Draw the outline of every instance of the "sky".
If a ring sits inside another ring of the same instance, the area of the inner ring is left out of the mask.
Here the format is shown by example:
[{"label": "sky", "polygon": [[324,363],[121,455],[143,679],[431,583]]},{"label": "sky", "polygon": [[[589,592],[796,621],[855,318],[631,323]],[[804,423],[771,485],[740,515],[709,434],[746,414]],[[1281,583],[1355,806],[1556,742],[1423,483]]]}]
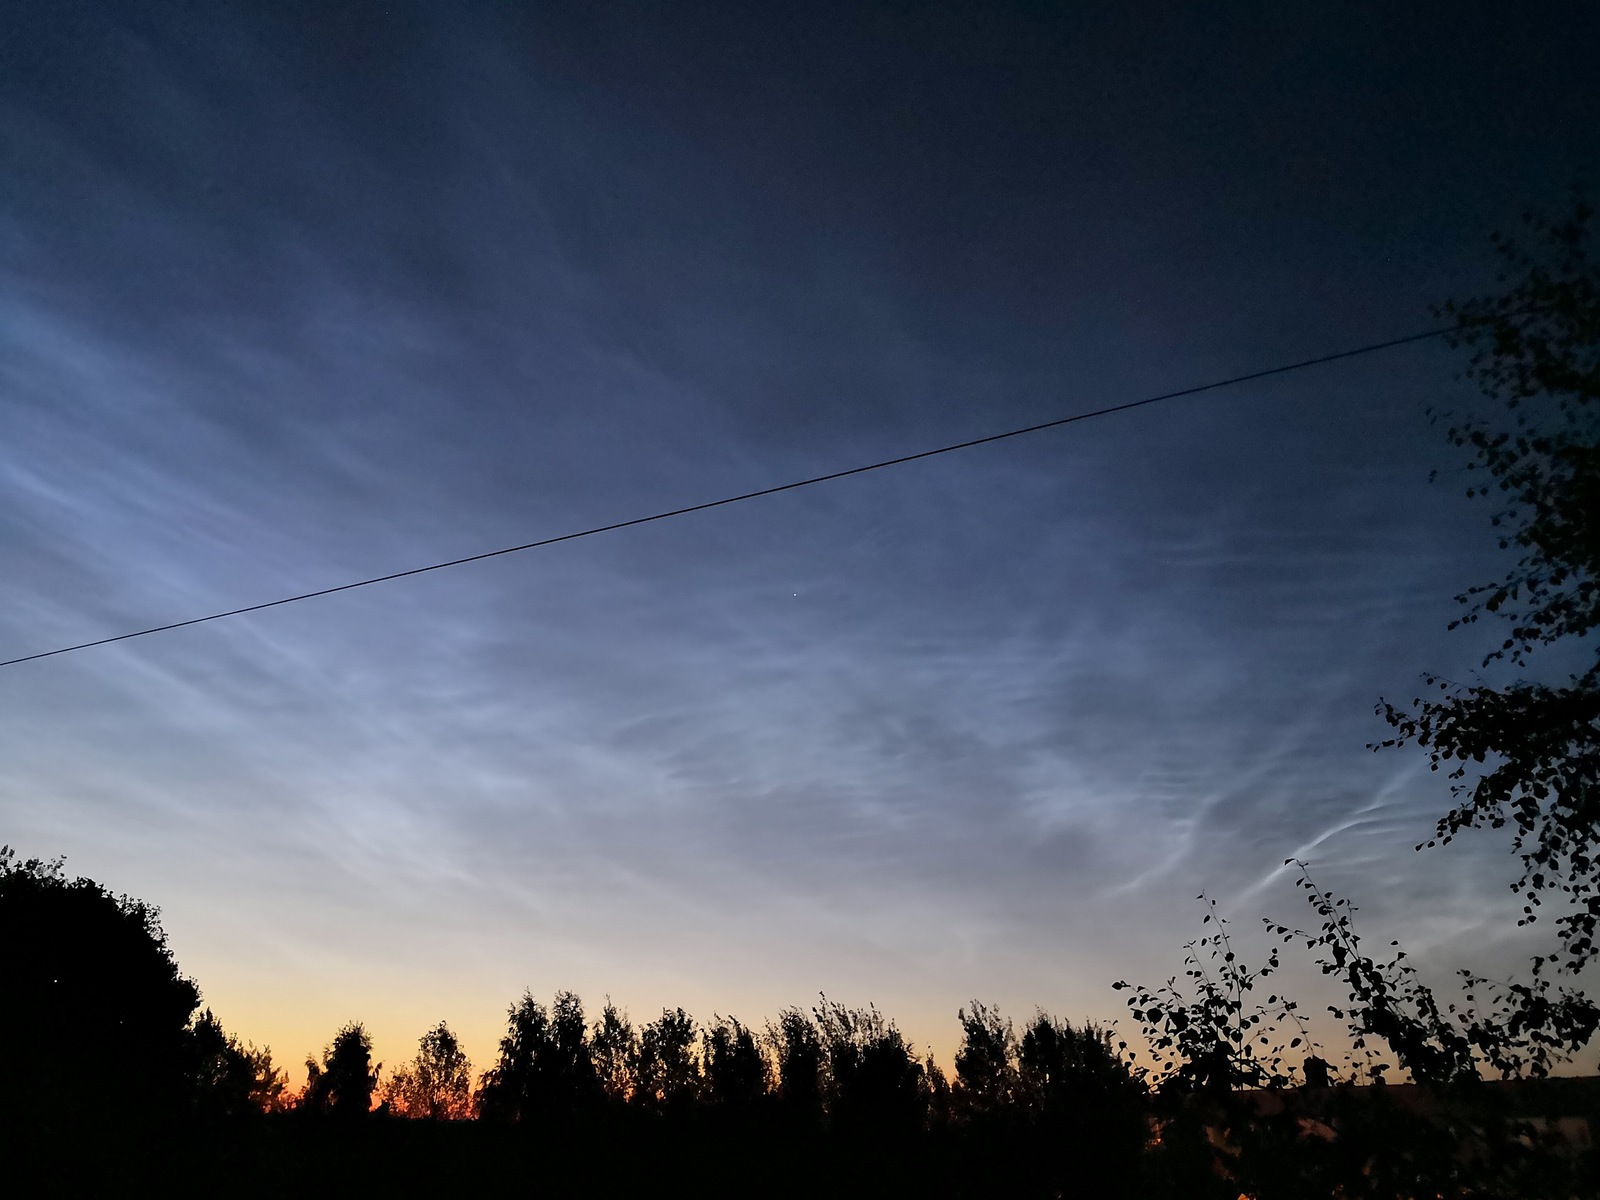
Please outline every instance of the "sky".
[{"label": "sky", "polygon": [[[10,658],[761,488],[1431,328],[1430,304],[1494,287],[1487,236],[1531,208],[1554,213],[1600,153],[1599,12],[1584,4],[1119,5],[134,4],[19,0],[0,13],[0,658]],[[1109,1022],[1123,1010],[1112,981],[1174,975],[1211,895],[1245,932],[1263,917],[1307,921],[1286,857],[1356,901],[1370,941],[1400,938],[1439,980],[1458,965],[1507,970],[1545,943],[1513,929],[1515,860],[1492,834],[1417,855],[1449,792],[1414,748],[1375,753],[1378,697],[1410,700],[1425,669],[1469,679],[1496,630],[1447,631],[1456,593],[1505,569],[1430,408],[1475,411],[1457,353],[1434,341],[736,505],[0,670],[0,840],[158,905],[173,950],[225,1026],[293,1066],[356,1018],[395,1064],[442,1018],[486,1068],[510,1002],[567,988],[647,1020],[668,1005],[757,1021],[818,997],[877,1006],[947,1062],[967,1000]]]}]

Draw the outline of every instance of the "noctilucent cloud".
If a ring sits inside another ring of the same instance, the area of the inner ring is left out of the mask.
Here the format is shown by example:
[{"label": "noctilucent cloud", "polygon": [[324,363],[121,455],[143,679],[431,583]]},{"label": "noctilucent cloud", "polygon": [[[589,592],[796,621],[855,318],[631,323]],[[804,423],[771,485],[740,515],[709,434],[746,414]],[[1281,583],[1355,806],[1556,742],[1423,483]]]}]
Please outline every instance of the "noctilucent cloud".
[{"label": "noctilucent cloud", "polygon": [[[0,96],[0,659],[700,502],[1412,332],[1435,324],[1428,304],[1494,286],[1487,237],[1530,207],[1554,212],[1600,149],[1593,6],[1353,5],[1232,12],[1157,4],[1006,6],[95,4],[53,0],[7,6]],[[1443,343],[1425,343],[717,510],[0,670],[0,840],[159,904],[176,955],[225,1025],[293,1064],[358,1018],[395,1063],[442,1017],[486,1067],[509,1002],[566,987],[647,1020],[665,1004],[757,1020],[817,995],[883,1008],[920,1046],[948,1058],[964,1001],[1109,1021],[1121,1008],[1110,982],[1174,974],[1207,892],[1240,924],[1301,917],[1288,856],[1356,899],[1370,937],[1402,938],[1431,972],[1517,961],[1543,934],[1512,935],[1514,862],[1495,835],[1416,855],[1449,793],[1414,749],[1371,754],[1379,696],[1409,700],[1424,669],[1469,678],[1495,629],[1446,632],[1455,593],[1502,571],[1482,507],[1463,500],[1451,450],[1424,410],[1475,405]]]}]

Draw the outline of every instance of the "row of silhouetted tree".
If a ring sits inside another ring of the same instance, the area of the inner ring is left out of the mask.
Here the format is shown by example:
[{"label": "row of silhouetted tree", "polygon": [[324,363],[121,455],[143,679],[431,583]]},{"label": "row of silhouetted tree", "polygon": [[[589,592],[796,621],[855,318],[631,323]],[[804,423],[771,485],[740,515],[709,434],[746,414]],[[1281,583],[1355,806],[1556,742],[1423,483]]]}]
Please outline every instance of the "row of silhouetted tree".
[{"label": "row of silhouetted tree", "polygon": [[[676,1007],[639,1026],[609,1000],[592,1019],[572,992],[558,992],[546,1003],[527,993],[511,1006],[494,1062],[479,1076],[444,1022],[423,1034],[413,1059],[385,1073],[362,1024],[348,1022],[306,1066],[305,1084],[296,1092],[270,1054],[227,1033],[175,962],[153,906],[64,873],[60,861],[22,860],[6,847],[0,860],[0,1130],[70,1175],[95,1163],[119,1181],[131,1162],[154,1163],[150,1147],[162,1145],[200,1179],[234,1163],[231,1190],[269,1189],[270,1165],[296,1162],[309,1172],[391,1170],[401,1183],[429,1170],[499,1179],[525,1171],[527,1154],[551,1189],[608,1190],[588,1170],[605,1162],[604,1178],[623,1191],[667,1162],[694,1163],[703,1190],[746,1194],[750,1176],[782,1161],[791,1189],[878,1190],[910,1184],[949,1194],[1056,1194],[1067,1178],[1135,1181],[1149,1131],[1144,1088],[1101,1030],[1038,1014],[1021,1032],[982,1003],[960,1011],[963,1038],[952,1080],[875,1007],[854,1008],[823,998],[810,1009],[788,1008],[758,1028],[727,1016],[700,1023]],[[758,1190],[784,1192],[776,1179]]]},{"label": "row of silhouetted tree", "polygon": [[824,998],[812,1009],[788,1008],[759,1029],[727,1016],[701,1025],[679,1007],[638,1028],[610,1001],[591,1023],[577,994],[562,991],[547,1006],[529,992],[511,1007],[495,1063],[477,1079],[456,1036],[443,1021],[421,1037],[415,1058],[384,1076],[373,1060],[371,1039],[359,1022],[342,1027],[320,1057],[307,1059],[307,1082],[299,1094],[289,1093],[268,1052],[255,1052],[224,1036],[208,1011],[194,1025],[212,1048],[201,1090],[228,1096],[222,1111],[299,1111],[341,1117],[375,1115],[440,1121],[477,1119],[509,1125],[571,1125],[608,1111],[626,1109],[662,1117],[700,1112],[732,1120],[766,1117],[813,1129],[907,1135],[956,1123],[978,1125],[1018,1121],[1085,1132],[1094,1144],[1118,1143],[1135,1153],[1143,1140],[1144,1085],[1113,1047],[1108,1033],[1091,1024],[1078,1027],[1040,1012],[1017,1037],[1011,1022],[980,1002],[958,1012],[963,1034],[952,1082],[931,1056],[920,1056],[893,1023],[874,1007],[852,1008]]},{"label": "row of silhouetted tree", "polygon": [[[286,1164],[321,1181],[386,1179],[397,1187],[537,1180],[548,1194],[634,1195],[662,1174],[691,1172],[702,1194],[1018,1196],[1296,1197],[1310,1195],[1565,1197],[1597,1193],[1600,1163],[1550,1121],[1583,1116],[1600,1128],[1594,1089],[1501,1093],[1484,1090],[1474,1056],[1529,1054],[1514,1021],[1457,1028],[1401,959],[1386,965],[1363,955],[1345,903],[1312,888],[1310,898],[1326,926],[1307,943],[1349,965],[1357,1028],[1386,1041],[1413,1080],[1432,1089],[1431,1108],[1384,1100],[1358,1079],[1381,1079],[1385,1064],[1288,1063],[1275,1037],[1284,1020],[1301,1029],[1292,1002],[1251,998],[1278,962],[1251,969],[1233,953],[1225,921],[1212,912],[1185,970],[1197,996],[1168,985],[1132,989],[1132,1009],[1157,1064],[1150,1074],[1135,1069],[1106,1031],[1038,1013],[1019,1031],[995,1009],[976,1002],[958,1013],[962,1035],[950,1078],[882,1013],[822,999],[755,1027],[727,1016],[700,1023],[677,1007],[638,1027],[610,1000],[592,1017],[572,992],[514,1002],[494,1060],[479,1076],[446,1023],[423,1033],[414,1058],[385,1074],[362,1024],[347,1023],[307,1065],[306,1084],[296,1093],[270,1055],[227,1034],[172,958],[154,907],[0,848],[0,1134],[74,1178],[69,1195],[125,1183],[129,1165],[173,1164],[203,1192],[224,1176],[231,1194],[267,1191]],[[1576,1040],[1593,1031],[1592,1013],[1567,1006],[1562,1017]]]},{"label": "row of silhouetted tree", "polygon": [[1120,1120],[1137,1142],[1145,1089],[1102,1031],[1038,1014],[1020,1035],[993,1009],[977,1003],[959,1013],[963,1034],[952,1081],[875,1007],[851,1008],[824,998],[812,1009],[788,1008],[759,1029],[727,1016],[701,1025],[679,1007],[638,1028],[610,1001],[591,1023],[578,995],[558,991],[548,1006],[527,993],[512,1007],[495,1062],[474,1085],[471,1063],[444,1022],[422,1036],[416,1057],[384,1078],[372,1062],[370,1039],[359,1023],[342,1027],[320,1061],[307,1060],[308,1082],[298,1101],[272,1087],[271,1103],[333,1114],[380,1114],[434,1120],[480,1119],[507,1124],[571,1123],[610,1108],[669,1116],[699,1110],[737,1119],[764,1114],[819,1128],[907,1133],[943,1124],[1018,1119],[1066,1125]]}]

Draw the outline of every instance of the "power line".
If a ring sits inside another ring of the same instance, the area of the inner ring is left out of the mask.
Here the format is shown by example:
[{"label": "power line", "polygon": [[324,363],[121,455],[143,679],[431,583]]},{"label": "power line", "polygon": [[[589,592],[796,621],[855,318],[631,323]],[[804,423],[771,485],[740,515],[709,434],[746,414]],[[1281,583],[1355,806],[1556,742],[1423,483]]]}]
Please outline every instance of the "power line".
[{"label": "power line", "polygon": [[708,510],[1056,428],[1078,422],[1394,348],[1459,332],[1465,327],[1460,324],[1430,330],[1168,392],[1007,431],[718,499],[365,579],[0,661],[1,668],[237,616],[324,596]]}]

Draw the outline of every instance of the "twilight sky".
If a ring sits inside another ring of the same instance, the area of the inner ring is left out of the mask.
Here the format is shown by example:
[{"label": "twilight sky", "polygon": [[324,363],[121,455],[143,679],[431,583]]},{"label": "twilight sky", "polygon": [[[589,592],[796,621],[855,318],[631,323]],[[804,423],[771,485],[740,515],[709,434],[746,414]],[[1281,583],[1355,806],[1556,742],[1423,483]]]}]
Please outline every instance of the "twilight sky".
[{"label": "twilight sky", "polygon": [[[107,4],[22,0],[0,14],[0,659],[383,573],[875,460],[1429,327],[1428,303],[1490,285],[1486,235],[1530,206],[1553,210],[1600,150],[1593,5],[999,5]],[[1503,569],[1426,405],[1470,406],[1450,350],[1432,343],[654,525],[0,671],[0,840],[159,904],[176,954],[225,1024],[293,1066],[348,1018],[364,1019],[391,1063],[444,1017],[485,1067],[511,1000],[567,987],[648,1020],[665,1003],[756,1020],[816,996],[878,1005],[946,1059],[964,1000],[1106,1020],[1122,1011],[1110,981],[1173,974],[1208,890],[1241,924],[1304,913],[1279,863],[1297,853],[1361,905],[1369,938],[1402,937],[1431,969],[1513,962],[1511,860],[1493,838],[1416,856],[1448,793],[1415,750],[1372,755],[1378,695],[1409,699],[1424,668],[1468,678],[1493,629],[1445,634],[1455,592]]]}]

